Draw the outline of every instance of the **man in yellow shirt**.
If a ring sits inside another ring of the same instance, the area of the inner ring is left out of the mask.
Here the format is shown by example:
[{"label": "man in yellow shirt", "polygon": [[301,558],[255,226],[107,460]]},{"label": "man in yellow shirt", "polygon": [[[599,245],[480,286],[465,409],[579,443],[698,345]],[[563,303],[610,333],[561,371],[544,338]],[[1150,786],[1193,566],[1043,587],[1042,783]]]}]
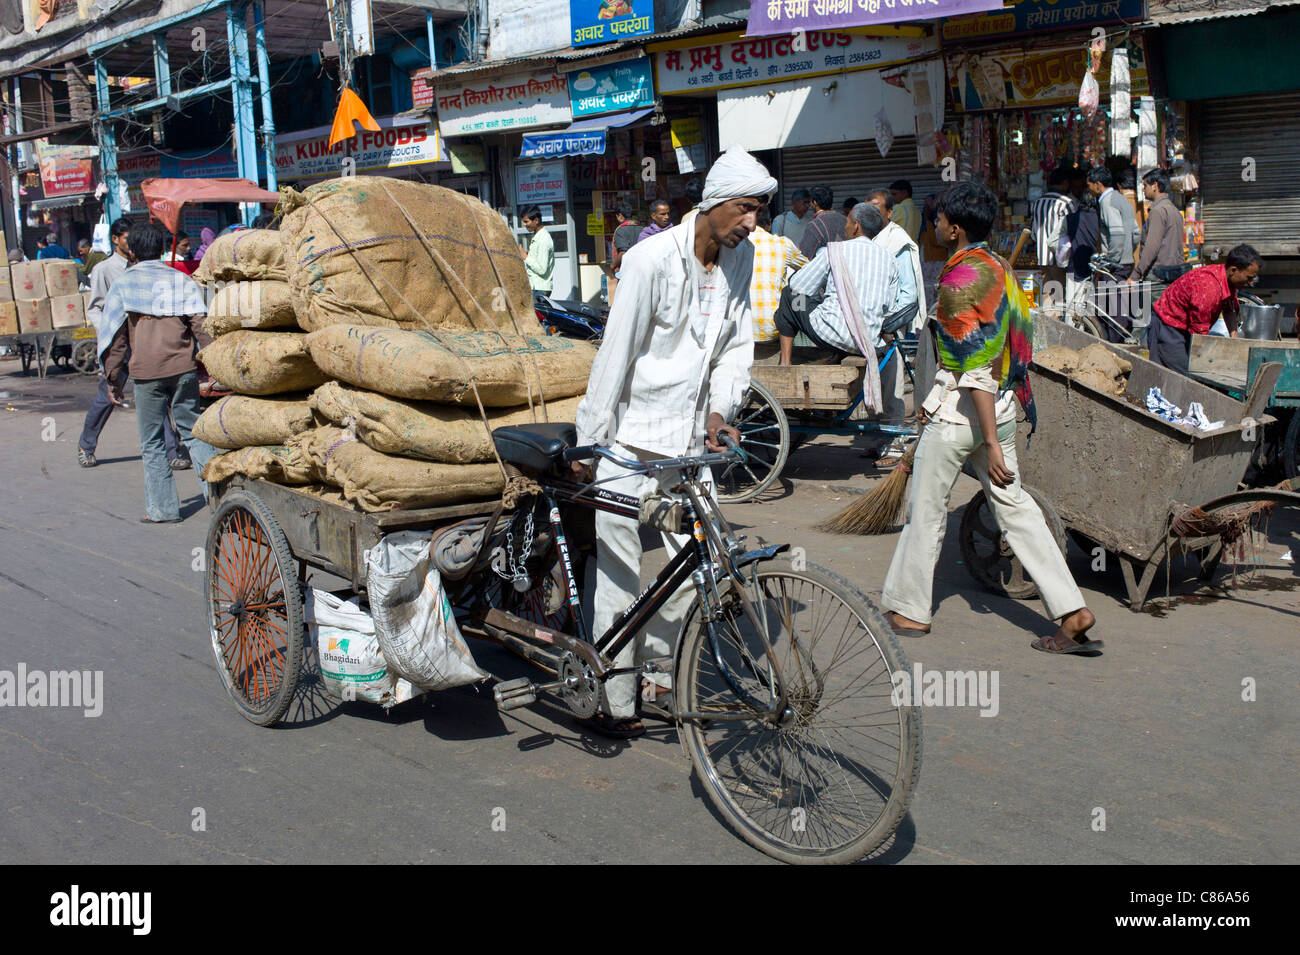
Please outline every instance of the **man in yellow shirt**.
[{"label": "man in yellow shirt", "polygon": [[897,180],[888,187],[894,203],[892,221],[904,229],[914,242],[919,238],[922,221],[920,211],[912,197],[913,191],[911,183],[906,180]]},{"label": "man in yellow shirt", "polygon": [[771,224],[770,214],[765,207],[757,216],[757,228],[747,237],[754,247],[754,265],[750,294],[754,342],[774,341],[778,336],[774,316],[790,270],[800,268],[809,262],[790,238],[776,235],[768,230]]}]

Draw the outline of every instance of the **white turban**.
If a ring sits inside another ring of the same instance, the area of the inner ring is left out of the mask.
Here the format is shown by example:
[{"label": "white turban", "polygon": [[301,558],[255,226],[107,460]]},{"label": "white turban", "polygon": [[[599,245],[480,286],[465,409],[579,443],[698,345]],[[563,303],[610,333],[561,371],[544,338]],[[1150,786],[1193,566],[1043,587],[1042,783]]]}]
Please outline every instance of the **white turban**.
[{"label": "white turban", "polygon": [[733,145],[714,163],[707,175],[699,208],[702,213],[717,205],[733,199],[748,197],[770,196],[776,191],[777,182],[764,166],[739,145]]}]

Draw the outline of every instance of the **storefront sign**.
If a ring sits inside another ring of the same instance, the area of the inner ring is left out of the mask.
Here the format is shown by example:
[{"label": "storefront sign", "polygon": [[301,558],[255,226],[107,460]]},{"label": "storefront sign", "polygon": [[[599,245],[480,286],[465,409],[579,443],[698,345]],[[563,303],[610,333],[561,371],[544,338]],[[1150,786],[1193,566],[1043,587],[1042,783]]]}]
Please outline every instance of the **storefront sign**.
[{"label": "storefront sign", "polygon": [[[985,55],[961,54],[947,57],[947,73],[955,105],[960,110],[979,110],[1076,104],[1086,67],[1086,50],[1078,44],[1069,46],[1010,51]],[[1149,92],[1148,79],[1140,44],[1129,44],[1131,94],[1137,96]],[[1096,78],[1104,95],[1108,91],[1111,54],[1108,50]]]},{"label": "storefront sign", "polygon": [[1003,8],[1002,0],[750,0],[750,12],[746,33],[751,36],[769,36],[791,33],[796,30],[833,30],[862,26],[873,26],[970,14]]},{"label": "storefront sign", "polygon": [[552,73],[542,73],[527,77],[517,76],[504,79],[476,81],[468,84],[439,86],[437,97],[440,132],[443,137],[570,123],[572,118],[566,77]]},{"label": "storefront sign", "polygon": [[568,78],[573,116],[578,117],[650,106],[655,102],[649,57],[569,73]]},{"label": "storefront sign", "polygon": [[936,38],[876,38],[853,34],[829,32],[813,32],[794,37],[788,36],[736,40],[732,42],[661,51],[656,54],[659,92],[669,94],[705,89],[716,89],[816,76],[862,69],[872,69],[938,52],[938,43]]},{"label": "storefront sign", "polygon": [[615,42],[653,33],[653,0],[570,0],[570,25],[572,33],[572,45],[576,47],[594,44]]},{"label": "storefront sign", "polygon": [[437,130],[430,124],[403,126],[389,126],[377,132],[364,130],[349,140],[338,143],[332,150],[329,145],[330,134],[328,129],[308,138],[277,142],[276,163],[278,177],[286,180],[337,175],[342,170],[344,157],[350,157],[355,165],[350,167],[353,173],[387,169],[443,160]]},{"label": "storefront sign", "polygon": [[[116,160],[119,179],[127,185],[130,206],[137,210],[145,210],[145,204],[140,185],[144,179],[155,177],[170,178],[231,178],[239,175],[237,162],[231,151],[225,149],[214,151],[206,150],[170,155],[162,155],[155,151],[119,155]],[[263,151],[258,150],[258,175],[264,178],[266,169]]]},{"label": "storefront sign", "polygon": [[413,107],[419,109],[425,109],[434,105],[435,99],[434,89],[426,81],[434,73],[430,67],[425,67],[410,72],[409,75]]},{"label": "storefront sign", "polygon": [[96,146],[68,146],[52,145],[44,141],[38,141],[36,145],[42,187],[45,198],[81,195],[95,189],[93,158],[99,154]]},{"label": "storefront sign", "polygon": [[525,159],[585,155],[603,155],[606,148],[606,131],[601,129],[576,132],[561,132],[527,135],[523,137],[520,156]]},{"label": "storefront sign", "polygon": [[1011,6],[979,15],[944,18],[941,30],[944,41],[976,39],[1024,32],[1075,27],[1096,23],[1143,20],[1144,14],[1144,0],[1009,0]]},{"label": "storefront sign", "polygon": [[519,162],[515,167],[516,189],[516,199],[519,206],[547,203],[564,203],[566,199],[566,190],[564,160]]}]

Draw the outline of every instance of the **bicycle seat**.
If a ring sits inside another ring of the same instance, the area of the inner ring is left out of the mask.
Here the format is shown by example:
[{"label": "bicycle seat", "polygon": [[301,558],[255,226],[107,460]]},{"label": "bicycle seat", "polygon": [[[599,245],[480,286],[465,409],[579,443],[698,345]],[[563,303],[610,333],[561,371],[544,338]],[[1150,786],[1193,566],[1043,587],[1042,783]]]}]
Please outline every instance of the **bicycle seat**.
[{"label": "bicycle seat", "polygon": [[522,469],[534,471],[548,471],[559,462],[559,457],[563,451],[576,446],[576,429],[574,423],[550,422],[496,428],[492,434],[495,447],[502,460]]}]

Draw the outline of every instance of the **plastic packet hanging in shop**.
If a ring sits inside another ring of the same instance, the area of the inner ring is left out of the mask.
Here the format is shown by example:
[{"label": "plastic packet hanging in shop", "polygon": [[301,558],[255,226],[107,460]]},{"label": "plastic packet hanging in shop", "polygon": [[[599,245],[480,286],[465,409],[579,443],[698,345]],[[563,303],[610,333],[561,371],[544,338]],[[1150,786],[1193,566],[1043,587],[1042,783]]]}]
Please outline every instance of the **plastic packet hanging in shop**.
[{"label": "plastic packet hanging in shop", "polygon": [[875,141],[882,157],[887,156],[895,138],[893,129],[884,107],[882,106],[875,116]]}]

